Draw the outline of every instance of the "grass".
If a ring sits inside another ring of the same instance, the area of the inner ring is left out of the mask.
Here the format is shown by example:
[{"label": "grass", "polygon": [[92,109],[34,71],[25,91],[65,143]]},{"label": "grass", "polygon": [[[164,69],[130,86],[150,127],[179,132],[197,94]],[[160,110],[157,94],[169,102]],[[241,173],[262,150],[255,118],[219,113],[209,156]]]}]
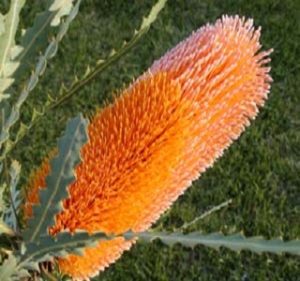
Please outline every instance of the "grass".
[{"label": "grass", "polygon": [[[274,80],[269,100],[253,124],[213,167],[203,174],[173,206],[168,215],[162,217],[159,222],[167,230],[171,230],[195,218],[210,208],[232,198],[230,206],[212,214],[194,225],[190,230],[198,230],[205,233],[220,231],[231,233],[242,231],[249,236],[262,235],[266,237],[282,237],[286,239],[300,238],[299,216],[300,212],[300,105],[300,46],[300,2],[296,0],[281,1],[277,0],[212,0],[170,0],[152,29],[137,47],[72,99],[42,120],[41,125],[33,129],[31,133],[14,152],[13,157],[23,162],[23,170],[22,179],[25,184],[28,172],[34,169],[54,146],[65,125],[67,119],[80,111],[89,115],[111,97],[113,93],[124,87],[149,67],[152,62],[194,30],[209,21],[212,22],[223,14],[238,14],[255,18],[255,24],[262,26],[262,41],[265,50],[273,46],[275,50],[272,56],[272,76]],[[148,245],[140,243],[94,280],[108,281],[151,280],[155,281],[180,280],[299,280],[300,272],[300,259],[293,256],[258,255],[245,251],[237,254],[224,249],[219,252],[202,247],[198,247],[192,250],[177,246],[169,248],[158,242]],[[23,119],[27,120],[33,108],[43,104],[47,92],[57,92],[61,83],[71,83],[75,74],[80,76],[85,70],[85,66],[105,57],[112,48],[121,46],[123,40],[131,38],[134,30],[155,1],[84,0],[80,13],[60,47],[58,55],[49,65],[47,72],[39,86],[32,94],[24,109]],[[41,1],[33,1],[24,12],[23,24],[30,23],[33,14],[41,8]]]}]

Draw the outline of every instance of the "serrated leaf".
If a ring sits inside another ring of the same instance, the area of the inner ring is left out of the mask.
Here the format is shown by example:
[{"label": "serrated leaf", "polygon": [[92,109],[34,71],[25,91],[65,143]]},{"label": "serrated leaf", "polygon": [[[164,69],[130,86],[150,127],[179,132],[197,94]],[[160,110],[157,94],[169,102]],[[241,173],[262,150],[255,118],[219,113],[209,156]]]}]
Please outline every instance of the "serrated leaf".
[{"label": "serrated leaf", "polygon": [[48,44],[48,35],[50,32],[50,24],[53,19],[55,15],[55,12],[45,11],[41,13],[38,13],[34,21],[32,26],[26,30],[21,38],[20,43],[22,47],[22,51],[20,53],[16,58],[16,60],[21,62],[20,66],[16,73],[16,76],[19,76],[30,67],[34,64],[34,59],[40,51],[44,49]]},{"label": "serrated leaf", "polygon": [[40,272],[39,263],[34,261],[30,261],[26,262],[26,264],[23,264],[22,267],[27,269],[28,270],[34,271],[36,272]]},{"label": "serrated leaf", "polygon": [[4,19],[2,16],[2,25],[3,25],[1,29],[2,31],[0,39],[0,76],[3,75],[4,70],[5,72],[6,63],[10,62],[10,53],[12,48],[15,44],[15,36],[17,29],[19,21],[19,15],[24,4],[25,4],[25,0],[12,0],[8,14],[4,16]]},{"label": "serrated leaf", "polygon": [[159,13],[163,8],[167,0],[159,0],[152,8],[148,16],[144,18],[140,27],[139,30],[135,30],[134,35],[130,41],[124,43],[119,50],[112,49],[106,60],[101,59],[97,60],[95,67],[92,70],[89,66],[86,72],[80,80],[78,77],[75,77],[70,89],[65,89],[63,85],[61,86],[60,91],[60,98],[49,108],[54,108],[62,103],[76,93],[80,89],[93,79],[100,73],[124,55],[136,45],[137,43],[148,30],[153,22],[155,21]]},{"label": "serrated leaf", "polygon": [[[78,13],[81,0],[77,0],[75,5],[66,19],[60,27],[59,31],[57,35],[51,42],[43,55],[41,55],[35,68],[31,75],[29,80],[26,85],[23,89],[16,103],[12,108],[10,115],[2,126],[0,136],[0,151],[5,142],[5,147],[2,152],[0,156],[0,161],[2,161],[21,138],[17,138],[14,142],[9,139],[10,134],[9,133],[12,126],[18,121],[20,114],[20,109],[23,104],[27,98],[29,94],[35,87],[39,81],[39,77],[44,71],[48,60],[53,57],[56,53],[58,46],[58,44],[63,37],[71,22],[76,16]],[[32,127],[31,122],[28,126],[28,129]],[[12,82],[13,81],[7,81]]]},{"label": "serrated leaf", "polygon": [[74,0],[48,0],[48,8],[44,11],[37,14],[32,26],[26,30],[22,36],[20,44],[23,50],[16,59],[16,60],[21,62],[20,66],[16,72],[16,76],[19,76],[30,67],[34,64],[35,58],[39,52],[47,47],[49,35],[55,31],[54,27],[58,26],[61,22],[61,17],[69,15],[72,10]]},{"label": "serrated leaf", "polygon": [[66,131],[63,136],[58,142],[58,155],[50,162],[51,170],[49,175],[46,179],[46,188],[40,190],[40,205],[33,206],[33,218],[29,220],[28,226],[24,233],[24,240],[27,242],[31,242],[38,238],[39,236],[47,234],[48,227],[50,227],[54,222],[55,215],[62,209],[61,204],[63,199],[67,198],[68,194],[67,188],[75,179],[74,168],[80,161],[80,150],[82,146],[86,142],[88,138],[86,130],[87,126],[87,120],[80,116],[70,120],[66,127]]},{"label": "serrated leaf", "polygon": [[51,24],[52,26],[56,26],[59,25],[63,16],[69,15],[73,7],[73,4],[74,0],[54,0],[53,4],[52,5],[49,10],[52,11],[57,11],[55,18],[52,20]]},{"label": "serrated leaf", "polygon": [[280,239],[275,239],[267,240],[260,237],[246,237],[241,234],[224,235],[220,233],[202,234],[198,232],[193,232],[188,234],[176,233],[159,233],[151,232],[135,233],[129,232],[124,234],[124,237],[128,239],[136,237],[143,241],[148,242],[158,239],[165,244],[172,247],[174,244],[179,243],[187,247],[194,247],[198,245],[202,245],[217,249],[224,247],[234,251],[249,250],[259,254],[265,252],[277,254],[287,253],[296,255],[300,255],[300,240],[284,241]]},{"label": "serrated leaf", "polygon": [[[13,106],[8,117],[7,115],[7,118],[2,118],[5,119],[4,122],[2,122],[0,137],[0,148],[2,147],[3,143],[7,142],[9,139],[9,130],[13,124],[17,121],[20,115],[19,109],[18,106],[18,101],[17,104]],[[23,99],[23,92],[20,97],[20,99]]]},{"label": "serrated leaf", "polygon": [[167,1],[168,0],[159,0],[152,8],[148,16],[144,18],[142,24],[140,28],[142,30],[150,27],[151,24],[156,20],[157,16],[159,13],[164,7]]},{"label": "serrated leaf", "polygon": [[[30,92],[35,88],[39,80],[38,76],[40,76],[35,74],[37,73],[32,73],[32,74],[27,85],[26,90],[27,91],[23,91],[28,93]],[[25,95],[26,94],[22,95],[25,97],[23,99],[25,100],[27,98],[27,94]]]},{"label": "serrated leaf", "polygon": [[30,277],[30,275],[27,270],[23,269],[20,269],[18,266],[19,258],[12,254],[9,254],[7,259],[4,260],[2,265],[0,267],[0,280],[3,281],[18,281],[26,277]]},{"label": "serrated leaf", "polygon": [[0,267],[0,280],[3,281],[11,281],[13,277],[13,275],[17,273],[18,270],[17,265],[17,260],[15,256],[11,254],[8,257],[3,263]]},{"label": "serrated leaf", "polygon": [[47,235],[42,236],[36,241],[25,244],[26,249],[25,254],[21,257],[21,261],[22,265],[27,268],[25,263],[34,261],[35,262],[49,261],[53,257],[63,257],[67,255],[72,254],[82,253],[83,249],[96,246],[100,241],[113,240],[114,236],[107,235],[102,232],[98,232],[91,234],[85,231],[77,230],[74,234],[66,231],[59,233],[54,237]]},{"label": "serrated leaf", "polygon": [[8,258],[4,260],[3,264],[0,267],[0,280],[3,281],[18,281],[25,277],[29,277],[30,275],[27,270],[18,268],[18,264],[19,258],[13,255],[14,254],[9,254]]},{"label": "serrated leaf", "polygon": [[19,181],[21,166],[18,161],[14,160],[13,159],[9,172],[11,180],[10,183],[10,203],[9,207],[4,213],[4,220],[5,224],[6,224],[15,231],[17,230],[17,212],[19,208],[21,201],[20,196],[20,192],[21,191],[17,190],[17,185]]},{"label": "serrated leaf", "polygon": [[[130,41],[126,44],[113,55],[106,60],[98,60],[94,68],[89,72],[88,76],[85,76],[80,80],[76,83],[72,83],[71,89],[65,89],[64,85],[62,85],[59,91],[60,93],[60,97],[52,102],[48,100],[46,105],[42,112],[45,114],[58,106],[71,97],[76,93],[83,87],[88,84],[91,80],[96,78],[98,74],[105,70],[107,68],[124,55],[136,45],[149,28],[142,28],[142,26],[146,26],[153,23],[154,15],[158,13],[160,9],[153,8],[147,18],[152,18],[152,20],[142,24],[140,29],[136,32]],[[3,152],[0,156],[0,161],[6,158],[7,156],[21,139],[21,138],[14,141],[7,139],[4,147]],[[80,0],[79,0],[74,7],[64,23],[67,27],[70,23],[70,21],[74,19],[78,12],[80,3]],[[48,50],[48,55],[56,50],[54,42]],[[61,37],[65,34],[63,32],[59,32],[56,39],[61,41]],[[29,123],[28,128],[33,127]],[[38,118],[35,118],[37,123]],[[46,53],[43,55],[47,57]],[[160,0],[158,3],[162,3]],[[23,138],[27,134],[24,134]],[[152,11],[154,9],[154,12]]]},{"label": "serrated leaf", "polygon": [[13,74],[17,67],[18,63],[12,61],[11,53],[13,48],[15,45],[15,37],[17,29],[19,22],[19,15],[25,3],[25,0],[12,0],[11,3],[10,8],[8,12],[5,16],[1,15],[0,20],[0,74],[1,82],[5,82],[1,86],[1,93],[5,91],[12,83],[13,79],[8,78]]}]

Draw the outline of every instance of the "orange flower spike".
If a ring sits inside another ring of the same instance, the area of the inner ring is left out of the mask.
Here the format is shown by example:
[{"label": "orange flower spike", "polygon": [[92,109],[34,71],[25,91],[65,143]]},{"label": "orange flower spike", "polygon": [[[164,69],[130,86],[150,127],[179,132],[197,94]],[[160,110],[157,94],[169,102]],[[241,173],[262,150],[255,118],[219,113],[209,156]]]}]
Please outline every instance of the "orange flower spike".
[{"label": "orange flower spike", "polygon": [[[200,174],[206,170],[241,133],[249,123],[249,119],[256,116],[258,106],[262,106],[269,91],[271,79],[269,75],[270,68],[264,65],[269,62],[268,56],[271,51],[259,52],[260,46],[259,40],[260,30],[254,30],[251,20],[246,21],[237,17],[224,17],[213,25],[207,25],[194,33],[153,64],[151,68],[117,98],[114,103],[96,114],[88,127],[89,141],[82,149],[82,161],[76,169],[77,180],[69,187],[69,198],[64,201],[64,210],[56,218],[56,225],[49,230],[52,236],[65,229],[72,231],[78,228],[93,232],[98,230],[118,234],[131,229],[135,231],[145,231],[173,203]],[[86,249],[83,257],[72,255],[58,261],[61,271],[68,274],[75,280],[83,280],[93,276],[117,259],[134,242],[117,239],[99,243],[97,247]],[[29,193],[26,206],[36,202]],[[38,181],[32,181],[33,185],[31,190],[36,193]],[[42,176],[40,171],[36,177]]]}]

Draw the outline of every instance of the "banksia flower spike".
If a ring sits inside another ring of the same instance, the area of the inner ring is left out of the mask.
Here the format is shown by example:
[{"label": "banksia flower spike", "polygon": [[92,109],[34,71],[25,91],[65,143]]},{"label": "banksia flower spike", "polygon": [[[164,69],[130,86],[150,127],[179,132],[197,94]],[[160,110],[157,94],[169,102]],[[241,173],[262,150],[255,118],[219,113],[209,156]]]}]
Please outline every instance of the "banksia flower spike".
[{"label": "banksia flower spike", "polygon": [[[260,29],[254,29],[252,20],[236,17],[224,16],[213,25],[205,25],[154,63],[152,67],[118,97],[112,104],[98,112],[92,119],[88,129],[89,141],[82,149],[82,161],[76,169],[77,180],[69,187],[69,198],[64,201],[64,210],[56,218],[56,223],[49,231],[53,235],[63,230],[74,231],[78,229],[84,229],[92,233],[99,230],[109,233],[120,234],[131,229],[136,232],[147,230],[159,217],[191,184],[200,174],[206,170],[241,133],[258,112],[258,107],[263,105],[269,91],[271,79],[269,75],[270,68],[265,65],[270,61],[268,56],[271,51],[260,52]],[[94,248],[87,248],[83,256],[71,255],[58,261],[61,271],[72,276],[74,280],[85,280],[95,275],[117,259],[128,248],[135,242],[118,238],[111,241],[101,242]],[[28,198],[25,208],[25,215],[28,219],[31,215],[31,205],[36,202],[35,195],[39,187],[44,186],[47,162],[33,179],[30,185]]]}]

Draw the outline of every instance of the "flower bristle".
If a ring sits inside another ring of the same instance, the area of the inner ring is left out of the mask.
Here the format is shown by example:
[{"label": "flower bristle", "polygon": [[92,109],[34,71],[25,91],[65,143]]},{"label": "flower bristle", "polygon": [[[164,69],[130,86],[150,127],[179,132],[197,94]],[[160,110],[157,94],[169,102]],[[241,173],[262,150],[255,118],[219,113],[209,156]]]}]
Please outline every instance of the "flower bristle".
[{"label": "flower bristle", "polygon": [[[255,118],[259,107],[263,105],[269,91],[272,79],[269,74],[270,68],[266,65],[270,60],[269,55],[271,51],[260,52],[260,29],[253,28],[253,21],[237,17],[224,16],[213,25],[207,25],[199,29],[157,61],[110,105],[97,113],[92,119],[88,129],[89,141],[82,149],[82,161],[76,169],[76,180],[69,188],[69,198],[64,201],[64,209],[56,218],[56,225],[49,229],[52,236],[63,230],[85,229],[90,232],[99,231],[118,234],[131,230],[138,232],[148,229],[171,204],[214,162],[233,141],[238,138],[251,119]],[[84,280],[96,274],[117,259],[135,241],[126,241],[120,237],[110,241],[99,243],[97,247],[86,249],[84,256],[71,255],[58,261],[61,271],[73,277],[74,280]],[[46,177],[47,168],[37,173],[37,178]],[[36,180],[31,189],[35,193],[41,180]],[[29,193],[27,204],[37,203]]]}]

